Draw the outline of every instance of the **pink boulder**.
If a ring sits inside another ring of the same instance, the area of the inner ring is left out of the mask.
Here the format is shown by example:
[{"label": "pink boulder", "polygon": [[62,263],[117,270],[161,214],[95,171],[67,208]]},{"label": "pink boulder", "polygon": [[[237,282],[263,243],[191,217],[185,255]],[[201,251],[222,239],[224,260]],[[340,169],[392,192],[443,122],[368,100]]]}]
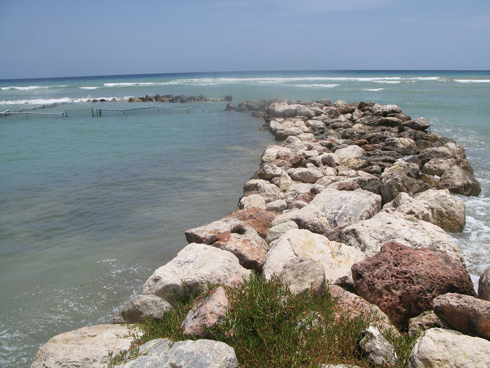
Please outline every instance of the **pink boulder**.
[{"label": "pink boulder", "polygon": [[476,296],[470,277],[465,267],[444,253],[426,248],[415,249],[396,242],[390,242],[383,245],[379,253],[372,257],[352,265],[352,273],[357,293],[369,302],[375,304],[390,317],[395,324],[406,327],[410,318],[414,317],[433,307],[432,300],[440,295],[452,292]]}]

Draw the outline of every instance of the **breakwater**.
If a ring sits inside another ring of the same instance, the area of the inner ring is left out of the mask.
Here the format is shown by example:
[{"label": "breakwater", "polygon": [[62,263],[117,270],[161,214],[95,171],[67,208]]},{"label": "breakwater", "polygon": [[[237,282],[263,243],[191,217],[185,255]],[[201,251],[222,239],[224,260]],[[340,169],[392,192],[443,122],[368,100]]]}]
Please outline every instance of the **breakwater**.
[{"label": "breakwater", "polygon": [[[464,226],[464,204],[450,196],[449,192],[472,196],[478,195],[481,189],[474,177],[463,148],[453,141],[430,134],[428,122],[422,118],[414,119],[404,114],[398,106],[369,103],[348,104],[341,101],[332,104],[328,99],[310,103],[296,103],[274,102],[265,108],[266,125],[278,140],[284,140],[284,144],[270,147],[262,154],[262,166],[244,187],[245,195],[240,199],[239,210],[223,220],[185,232],[193,251],[182,252],[172,261],[155,272],[143,286],[143,293],[172,302],[171,295],[189,290],[205,281],[217,281],[231,271],[223,266],[224,274],[218,272],[215,265],[201,276],[196,275],[195,269],[206,271],[206,267],[192,267],[191,274],[176,274],[174,270],[186,272],[185,267],[172,268],[184,259],[184,264],[201,261],[207,257],[195,257],[224,249],[225,257],[237,267],[230,273],[247,275],[246,269],[254,269],[267,277],[282,273],[290,261],[296,258],[310,258],[323,267],[325,280],[361,294],[359,284],[351,271],[352,266],[383,252],[382,246],[391,241],[414,248],[426,248],[444,253],[455,263],[455,269],[465,263],[461,252],[444,231],[461,231]],[[382,302],[383,310],[391,319],[402,326],[423,310],[410,309],[404,315],[397,306]],[[468,289],[468,274],[456,282],[462,289],[455,290],[453,284],[434,288],[440,295],[451,290],[474,296],[474,291]],[[428,306],[436,295],[426,292],[425,296],[431,297]],[[335,256],[329,259],[323,256],[329,252]],[[181,286],[183,280],[194,280]]]}]

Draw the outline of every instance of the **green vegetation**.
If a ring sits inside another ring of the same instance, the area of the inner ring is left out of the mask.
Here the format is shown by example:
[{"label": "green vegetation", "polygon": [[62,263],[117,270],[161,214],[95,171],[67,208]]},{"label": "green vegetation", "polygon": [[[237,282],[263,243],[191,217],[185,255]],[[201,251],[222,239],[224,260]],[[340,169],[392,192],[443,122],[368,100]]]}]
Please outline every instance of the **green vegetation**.
[{"label": "green vegetation", "polygon": [[[234,348],[241,367],[265,368],[294,367],[318,367],[322,364],[349,364],[365,367],[373,366],[366,357],[360,355],[357,344],[362,338],[363,331],[373,322],[372,317],[365,315],[353,318],[340,311],[336,301],[327,293],[321,296],[316,296],[312,294],[294,295],[276,278],[266,282],[261,276],[254,276],[243,284],[234,288],[226,288],[231,300],[229,312],[219,325],[208,330],[215,340],[225,342]],[[212,292],[212,290],[179,301],[176,306],[169,311],[161,321],[148,320],[142,327],[144,334],[136,343],[138,345],[157,338],[167,338],[173,341],[187,340],[195,338],[183,335],[180,324],[193,306]],[[403,336],[394,337],[386,336],[396,349],[399,359],[398,367],[404,367],[414,340]],[[117,357],[118,363],[130,354],[121,354]]]}]

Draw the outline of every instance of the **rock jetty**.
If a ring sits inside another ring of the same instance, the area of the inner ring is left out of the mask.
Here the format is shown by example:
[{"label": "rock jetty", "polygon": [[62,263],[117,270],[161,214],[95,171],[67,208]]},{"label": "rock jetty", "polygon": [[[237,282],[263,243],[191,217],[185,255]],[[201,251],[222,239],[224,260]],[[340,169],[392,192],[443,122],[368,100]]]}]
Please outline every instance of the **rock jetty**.
[{"label": "rock jetty", "polygon": [[[228,104],[226,111],[248,111],[264,118],[266,128],[274,135],[278,143],[268,147],[262,154],[260,167],[244,186],[244,194],[238,204],[238,210],[215,222],[186,231],[188,245],[170,262],[156,270],[143,285],[142,294],[127,303],[114,319],[114,323],[140,323],[143,318],[161,318],[162,311],[172,307],[176,295],[184,295],[208,283],[221,283],[228,286],[243,282],[253,270],[268,279],[277,274],[295,294],[313,288],[315,293],[329,293],[339,301],[348,315],[375,314],[378,322],[368,328],[359,345],[375,366],[392,366],[397,360],[396,353],[380,332],[389,329],[395,333],[421,333],[410,355],[408,366],[412,368],[437,366],[452,367],[490,366],[490,285],[489,270],[480,280],[480,299],[475,292],[461,252],[446,232],[461,232],[465,224],[465,203],[450,193],[472,196],[480,195],[481,188],[466,157],[464,148],[451,139],[437,136],[431,132],[429,122],[423,117],[414,119],[403,113],[399,106],[363,102],[349,103],[325,99],[311,102],[265,101],[244,102],[236,106]],[[166,340],[156,340],[139,348],[149,353],[126,363],[120,367],[139,367],[157,361],[173,366],[171,362],[190,359],[201,367],[239,367],[232,347],[210,340],[205,329],[218,321],[228,308],[226,289],[219,286],[214,292],[195,306],[180,326],[188,336],[199,336],[202,340],[180,342],[172,345]],[[85,348],[81,354],[80,341],[85,339],[77,329],[80,338],[70,337],[71,346],[59,334],[40,349],[32,368],[41,367],[55,360],[65,367],[102,367],[107,360],[103,352]],[[121,334],[121,344],[109,339],[114,355],[128,344]],[[113,325],[91,326],[97,336],[104,328],[111,337]],[[203,350],[217,351],[212,360]]]},{"label": "rock jetty", "polygon": [[164,95],[156,94],[155,96],[151,95],[147,95],[143,97],[130,97],[128,102],[150,102],[173,103],[189,103],[202,102],[200,103],[209,102],[213,102],[226,101],[228,102],[233,100],[232,96],[226,96],[221,99],[213,99],[207,98],[202,95],[196,96],[191,96],[181,95],[175,96],[170,94],[168,95]]}]

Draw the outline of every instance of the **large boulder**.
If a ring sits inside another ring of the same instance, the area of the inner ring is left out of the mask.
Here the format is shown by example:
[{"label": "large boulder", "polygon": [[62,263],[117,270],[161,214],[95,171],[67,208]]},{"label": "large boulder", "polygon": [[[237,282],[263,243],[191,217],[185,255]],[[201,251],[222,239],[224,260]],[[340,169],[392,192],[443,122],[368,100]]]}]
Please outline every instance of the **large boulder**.
[{"label": "large boulder", "polygon": [[337,242],[331,241],[326,237],[303,229],[294,229],[289,231],[272,243],[263,268],[263,273],[266,278],[270,278],[274,274],[279,275],[287,263],[293,258],[310,258],[322,266],[325,273],[325,278],[333,283],[344,283],[346,278],[351,280],[351,273],[350,269],[353,264],[364,259],[363,253],[356,249]]},{"label": "large boulder", "polygon": [[369,302],[375,304],[388,315],[395,324],[404,326],[408,324],[408,320],[433,307],[432,300],[436,297],[451,291],[456,291],[470,295],[475,295],[471,279],[465,267],[442,252],[428,249],[415,249],[396,242],[389,242],[381,247],[380,252],[376,255],[352,266],[352,274],[357,292]]},{"label": "large boulder", "polygon": [[185,296],[199,288],[205,287],[208,282],[214,283],[233,275],[237,275],[247,279],[251,272],[240,265],[237,257],[230,252],[213,247],[205,244],[191,243],[181,250],[174,259],[165,265],[159,268],[148,278],[143,287],[143,294],[156,295],[163,298],[173,305],[180,296]]},{"label": "large boulder", "polygon": [[434,311],[440,319],[450,327],[465,334],[476,336],[490,340],[490,301],[479,299],[473,296],[460,294],[455,292],[452,292],[447,294],[439,296],[433,300],[434,307]]},{"label": "large boulder", "polygon": [[40,348],[36,355],[35,361],[32,363],[31,368],[59,367],[74,368],[79,367],[86,368],[90,367],[97,368],[106,368],[110,361],[109,351],[116,355],[125,350],[128,350],[135,337],[142,335],[141,330],[130,330],[127,326],[110,324],[104,324],[86,327],[72,331],[66,332],[53,337],[45,344]]},{"label": "large boulder", "polygon": [[322,212],[313,204],[309,204],[301,208],[289,211],[290,212],[285,212],[277,217],[272,223],[272,226],[276,226],[283,223],[294,221],[300,229],[306,229],[310,231],[315,233],[322,234],[327,231],[332,230],[327,220],[324,216]]},{"label": "large boulder", "polygon": [[233,348],[222,342],[202,339],[195,341],[190,340],[175,342],[165,339],[157,339],[140,346],[139,351],[139,356],[135,359],[131,360],[115,367],[122,368],[149,368],[153,367],[164,368],[192,367],[205,368],[238,368],[238,362]]},{"label": "large boulder", "polygon": [[408,364],[409,368],[432,368],[436,367],[453,368],[465,368],[486,367],[490,367],[490,342],[484,339],[464,335],[456,331],[437,328],[433,328],[425,332],[416,342],[409,357]]},{"label": "large boulder", "polygon": [[344,148],[337,149],[334,154],[342,160],[343,160],[347,158],[361,158],[367,155],[364,149],[356,145],[351,145]]},{"label": "large boulder", "polygon": [[227,218],[235,218],[250,226],[263,238],[267,237],[267,232],[270,228],[273,220],[277,217],[277,213],[259,208],[252,207],[250,208],[241,210],[237,210],[227,215]]},{"label": "large boulder", "polygon": [[369,219],[380,211],[382,201],[381,196],[361,189],[352,191],[340,191],[330,188],[326,188],[318,194],[315,197],[310,203],[320,209],[332,229],[338,226],[345,226],[362,220]]},{"label": "large boulder", "polygon": [[415,195],[414,198],[420,202],[423,202],[424,206],[430,210],[432,217],[431,222],[449,232],[462,232],[465,225],[465,212],[466,206],[463,201],[451,195],[448,190],[439,190],[431,189]]},{"label": "large boulder", "polygon": [[190,310],[182,322],[180,326],[183,330],[184,335],[189,335],[196,336],[200,338],[211,338],[214,336],[207,330],[217,324],[225,316],[228,311],[230,302],[224,287],[220,286],[208,296],[202,300]]},{"label": "large boulder", "polygon": [[122,319],[125,323],[143,323],[147,319],[162,319],[165,312],[171,309],[171,305],[163,299],[154,295],[138,295],[126,303],[119,312]]},{"label": "large boulder", "polygon": [[405,192],[413,195],[424,191],[430,189],[430,185],[420,180],[415,179],[409,176],[402,172],[393,172],[383,177],[382,182],[379,187],[379,189],[383,199],[383,203],[387,203],[391,201],[401,192]]},{"label": "large boulder", "polygon": [[340,235],[340,241],[348,245],[353,246],[363,251],[369,257],[378,253],[382,245],[390,241],[395,241],[416,248],[426,248],[443,251],[452,258],[464,264],[464,258],[459,248],[447,233],[439,227],[428,222],[416,219],[412,217],[407,217],[402,214],[381,212],[370,219],[362,221],[348,226],[343,229]]},{"label": "large boulder", "polygon": [[184,232],[189,243],[204,243],[233,253],[239,260],[241,265],[246,268],[251,268],[260,272],[268,249],[268,244],[252,227],[237,219],[232,217],[228,217],[223,219],[198,228],[191,229]]},{"label": "large boulder", "polygon": [[439,189],[448,189],[453,193],[459,194],[467,196],[478,196],[481,192],[481,187],[480,183],[476,180],[472,174],[464,170],[459,166],[454,165],[450,169],[446,170],[442,176],[438,186]]},{"label": "large boulder", "polygon": [[287,261],[279,276],[279,278],[284,285],[287,285],[292,294],[301,294],[311,290],[314,294],[319,295],[323,294],[325,287],[325,271],[321,265],[310,258],[296,257]]}]

